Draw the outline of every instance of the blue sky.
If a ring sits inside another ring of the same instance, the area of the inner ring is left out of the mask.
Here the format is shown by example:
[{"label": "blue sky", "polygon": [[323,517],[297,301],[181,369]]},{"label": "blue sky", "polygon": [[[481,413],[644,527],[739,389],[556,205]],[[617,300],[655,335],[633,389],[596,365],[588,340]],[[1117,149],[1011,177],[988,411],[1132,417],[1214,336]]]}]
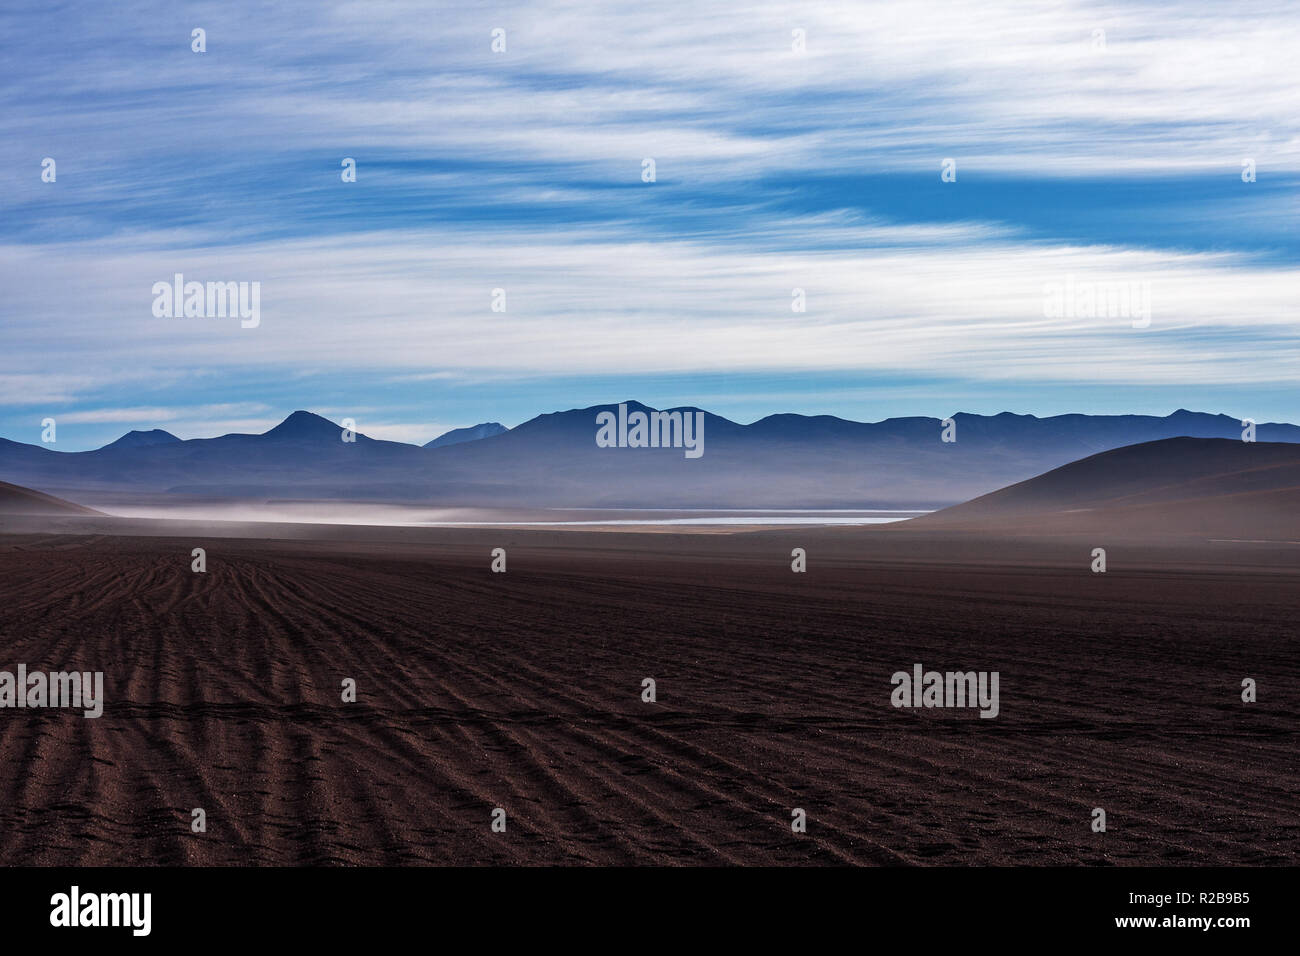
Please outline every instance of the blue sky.
[{"label": "blue sky", "polygon": [[[265,429],[297,407],[348,418],[372,436],[425,442],[448,428],[633,397],[655,405],[696,404],[744,422],[781,410],[867,419],[960,412],[1168,412],[1179,407],[1295,422],[1300,232],[1300,116],[1294,108],[1295,5],[1027,3],[855,4],[526,3],[477,6],[400,3],[226,4],[8,5],[0,12],[2,193],[0,197],[0,436],[38,442],[43,417],[57,419],[60,449],[95,448],[131,428],[164,427],[185,438]],[[261,321],[155,318],[151,286],[179,271],[189,279],[261,283]],[[1137,329],[1126,315],[1056,317],[1044,313],[1045,288],[1064,283],[1148,290],[1151,322]],[[357,182],[340,181],[342,158],[357,160]],[[57,161],[57,181],[41,181],[43,158]],[[191,51],[193,28],[205,29],[207,52]],[[505,29],[506,51],[491,50],[493,28]],[[506,312],[489,308],[496,288],[506,290]],[[655,160],[656,182],[642,182],[643,159]],[[806,312],[791,311],[793,289],[804,289]],[[939,177],[946,158],[956,160],[956,182]],[[1242,182],[1243,160],[1255,161],[1256,182]]]}]

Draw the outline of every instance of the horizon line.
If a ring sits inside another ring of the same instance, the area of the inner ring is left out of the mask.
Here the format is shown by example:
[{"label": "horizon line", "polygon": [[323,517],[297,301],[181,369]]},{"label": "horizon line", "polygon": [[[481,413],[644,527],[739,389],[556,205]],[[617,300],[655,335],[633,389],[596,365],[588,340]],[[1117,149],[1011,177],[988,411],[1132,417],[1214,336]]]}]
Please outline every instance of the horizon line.
[{"label": "horizon line", "polygon": [[[1238,422],[1250,421],[1222,412],[1208,412],[1179,407],[1164,415],[1140,412],[1106,413],[1067,412],[1043,416],[1028,412],[1003,411],[991,414],[958,411],[943,417],[927,415],[895,415],[873,421],[863,421],[829,413],[771,412],[747,422],[732,419],[696,405],[676,405],[657,408],[634,399],[541,412],[512,426],[503,426],[509,432],[538,419],[549,416],[635,405],[654,411],[698,411],[746,429],[774,417],[813,419],[827,418],[854,425],[878,425],[902,420],[917,419],[939,422],[960,416],[985,419],[993,419],[1006,416],[1044,421],[1069,417],[1108,419],[1131,417],[1136,418],[1167,419],[1181,413],[1227,419]],[[296,408],[261,432],[232,431],[214,435],[202,435],[184,438],[160,426],[129,429],[105,444],[63,453],[82,453],[103,450],[130,435],[161,432],[181,442],[214,440],[230,437],[262,437],[299,415],[308,415],[341,429],[342,425],[325,415],[302,408]],[[501,422],[480,421],[449,428],[425,442],[410,442],[370,437],[361,427],[354,428],[356,435],[378,442],[421,448],[452,432]],[[0,435],[0,440],[55,451],[60,449],[48,447],[58,442],[32,442]],[[1257,427],[1270,426],[1300,427],[1295,422],[1276,421],[1272,422],[1253,422]],[[102,426],[104,422],[75,423]],[[48,415],[57,423],[57,415]],[[379,423],[378,428],[390,427]]]}]

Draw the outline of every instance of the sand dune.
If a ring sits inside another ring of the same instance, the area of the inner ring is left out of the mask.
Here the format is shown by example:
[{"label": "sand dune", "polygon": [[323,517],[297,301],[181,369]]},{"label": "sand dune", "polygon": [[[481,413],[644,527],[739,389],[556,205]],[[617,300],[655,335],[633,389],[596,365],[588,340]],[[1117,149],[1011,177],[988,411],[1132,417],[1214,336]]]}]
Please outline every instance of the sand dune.
[{"label": "sand dune", "polygon": [[0,481],[0,515],[102,515],[102,512],[24,487]]},{"label": "sand dune", "polygon": [[1095,532],[1137,537],[1172,534],[1300,541],[1300,446],[1280,443],[1249,443],[1224,439],[1177,438],[1135,445],[1098,454],[967,502],[909,522],[913,528],[992,531],[1044,534]]}]

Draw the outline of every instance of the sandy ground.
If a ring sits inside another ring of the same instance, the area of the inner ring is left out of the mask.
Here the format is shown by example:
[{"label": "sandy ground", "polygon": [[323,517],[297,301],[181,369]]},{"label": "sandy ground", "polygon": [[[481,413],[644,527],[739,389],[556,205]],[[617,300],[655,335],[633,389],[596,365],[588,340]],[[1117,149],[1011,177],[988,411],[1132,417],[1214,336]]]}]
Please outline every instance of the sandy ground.
[{"label": "sandy ground", "polygon": [[[1300,864],[1300,659],[1296,625],[1300,550],[1287,544],[1173,540],[1157,546],[1110,543],[1106,575],[1089,572],[1091,543],[829,528],[707,535],[438,529],[285,529],[272,541],[207,534],[193,526],[132,525],[136,534],[106,535],[72,521],[61,534],[0,534],[0,668],[103,670],[107,687],[103,718],[56,710],[0,709],[0,863],[9,864],[666,864]],[[988,721],[971,710],[902,710],[890,706],[891,674],[920,662],[927,668],[999,671],[1001,714]],[[508,573],[489,572],[491,548],[507,548]],[[808,549],[808,573],[791,573],[790,550]],[[191,547],[207,548],[207,573],[190,571]],[[807,834],[791,833],[791,808],[807,810]],[[1240,701],[1242,678],[1258,681],[1258,703]],[[206,810],[207,833],[191,833],[191,809]],[[1093,807],[1106,809],[1108,832],[1091,832]],[[644,677],[657,681],[657,703],[641,702]],[[356,680],[358,702],[340,700],[343,679]],[[494,807],[507,811],[506,833],[491,832]]]}]

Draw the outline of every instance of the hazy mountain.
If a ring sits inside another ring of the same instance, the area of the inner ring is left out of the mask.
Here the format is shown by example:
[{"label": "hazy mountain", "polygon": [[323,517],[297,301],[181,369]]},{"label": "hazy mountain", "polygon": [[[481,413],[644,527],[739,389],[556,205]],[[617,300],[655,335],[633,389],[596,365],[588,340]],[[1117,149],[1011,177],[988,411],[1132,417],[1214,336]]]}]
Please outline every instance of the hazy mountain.
[{"label": "hazy mountain", "polygon": [[[313,413],[297,409],[277,425],[259,437],[273,441],[297,441],[330,442],[342,441],[343,427]],[[367,441],[364,436],[356,436]]]},{"label": "hazy mountain", "polygon": [[1226,538],[1278,540],[1300,538],[1300,444],[1250,443],[1229,439],[1172,438],[1129,446],[1101,453],[908,523],[911,527],[1055,534],[1086,531],[1121,536],[1168,532],[1220,535]]},{"label": "hazy mountain", "polygon": [[506,427],[496,422],[488,422],[473,426],[454,429],[444,433],[423,446],[427,448],[442,447],[492,437],[508,431]]},{"label": "hazy mountain", "polygon": [[113,449],[134,448],[173,443],[182,441],[178,437],[162,429],[154,429],[146,431],[134,430],[128,432],[113,442],[99,450]]},{"label": "hazy mountain", "polygon": [[112,446],[88,452],[59,452],[47,447],[0,441],[0,475],[51,491],[85,499],[83,492],[163,493],[255,498],[278,497],[377,497],[365,490],[371,483],[382,484],[395,474],[418,473],[422,451],[418,446],[374,440],[360,433],[345,441],[343,427],[307,411],[296,411],[264,434],[231,434],[209,439],[195,439],[122,448]]},{"label": "hazy mountain", "polygon": [[[375,440],[358,433],[348,442],[340,425],[305,411],[297,411],[263,435],[242,434],[69,453],[0,439],[0,477],[95,504],[121,494],[390,501],[475,506],[772,508],[930,508],[964,501],[1104,450],[1175,436],[1241,438],[1238,419],[1180,410],[1167,417],[1069,415],[1046,418],[1006,413],[994,416],[954,415],[956,442],[941,442],[942,422],[934,418],[897,418],[874,423],[852,422],[830,416],[773,415],[746,426],[694,408],[669,411],[704,415],[703,455],[689,459],[682,448],[604,448],[596,446],[597,414],[619,412],[615,404],[544,414],[492,437],[430,447]],[[1259,442],[1300,442],[1300,428],[1286,424],[1257,426]],[[639,403],[626,402],[626,413],[654,411]]]}]

